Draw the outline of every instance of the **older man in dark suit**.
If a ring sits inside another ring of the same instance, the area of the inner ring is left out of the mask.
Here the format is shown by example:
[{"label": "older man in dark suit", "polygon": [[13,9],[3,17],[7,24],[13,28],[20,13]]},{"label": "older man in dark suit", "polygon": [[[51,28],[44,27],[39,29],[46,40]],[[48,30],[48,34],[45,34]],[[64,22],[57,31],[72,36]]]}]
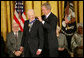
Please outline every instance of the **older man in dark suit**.
[{"label": "older man in dark suit", "polygon": [[40,22],[42,22],[44,31],[44,35],[45,39],[44,42],[45,40],[44,45],[44,54],[43,52],[44,56],[47,56],[48,54],[47,53],[49,52],[49,57],[57,57],[58,52],[57,51],[58,47],[58,43],[56,33],[57,22],[57,18],[51,11],[51,7],[49,3],[44,3],[42,6],[42,11],[44,14],[41,19],[41,17],[38,17]]},{"label": "older man in dark suit", "polygon": [[21,50],[22,52],[22,49],[24,53],[24,57],[37,57],[41,54],[43,47],[43,42],[44,38],[43,37],[43,30],[42,25],[35,17],[34,11],[35,10],[32,9],[28,10],[28,14],[27,12],[29,20],[26,20],[24,24],[24,28],[22,40],[21,47],[20,51]]},{"label": "older man in dark suit", "polygon": [[22,32],[20,30],[19,32],[19,27],[17,23],[13,21],[12,28],[12,32],[8,33],[7,36],[7,45],[9,57],[11,57],[22,56],[20,55],[21,51],[20,53],[20,48],[22,36]]}]

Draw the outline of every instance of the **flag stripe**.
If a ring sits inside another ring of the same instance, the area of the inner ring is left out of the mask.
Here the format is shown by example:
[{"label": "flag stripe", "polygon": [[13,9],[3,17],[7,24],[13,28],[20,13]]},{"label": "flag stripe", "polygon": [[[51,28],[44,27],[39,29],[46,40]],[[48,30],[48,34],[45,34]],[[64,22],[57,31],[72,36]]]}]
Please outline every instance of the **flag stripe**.
[{"label": "flag stripe", "polygon": [[22,15],[22,16],[24,19],[25,20],[26,20],[25,11]]},{"label": "flag stripe", "polygon": [[23,25],[22,20],[20,20],[17,12],[16,11],[15,9],[15,15],[20,23],[23,29]]},{"label": "flag stripe", "polygon": [[[23,2],[21,1],[16,1],[15,7],[14,10],[15,10],[14,13],[14,19],[17,24],[19,24],[19,27],[22,32],[23,32],[24,23],[26,19],[26,18],[24,10]],[[20,19],[20,17],[21,17],[21,18]]]},{"label": "flag stripe", "polygon": [[15,20],[18,25],[19,23],[19,26],[21,30],[22,32],[23,30],[23,29],[20,24],[20,23],[14,14],[14,20]]},{"label": "flag stripe", "polygon": [[22,16],[21,15],[21,19],[24,25],[24,20]]}]

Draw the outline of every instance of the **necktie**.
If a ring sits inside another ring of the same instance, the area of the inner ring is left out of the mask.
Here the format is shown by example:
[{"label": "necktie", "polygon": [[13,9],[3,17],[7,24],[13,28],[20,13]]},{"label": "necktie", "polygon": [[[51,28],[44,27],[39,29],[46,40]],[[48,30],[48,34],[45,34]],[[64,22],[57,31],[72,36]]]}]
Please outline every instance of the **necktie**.
[{"label": "necktie", "polygon": [[17,31],[15,34],[16,44],[15,42],[15,47],[16,49],[14,50],[18,50],[17,47]]},{"label": "necktie", "polygon": [[15,37],[17,40],[17,34],[16,32]]},{"label": "necktie", "polygon": [[29,29],[29,33],[30,32],[33,25],[33,24],[32,22]]}]

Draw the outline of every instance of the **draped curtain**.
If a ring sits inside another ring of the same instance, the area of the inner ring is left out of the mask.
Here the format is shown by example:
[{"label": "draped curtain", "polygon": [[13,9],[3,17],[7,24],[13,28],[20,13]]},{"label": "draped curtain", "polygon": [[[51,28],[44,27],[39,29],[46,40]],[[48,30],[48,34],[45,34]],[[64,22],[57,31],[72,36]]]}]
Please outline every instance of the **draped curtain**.
[{"label": "draped curtain", "polygon": [[[41,10],[41,5],[46,2],[50,3],[51,7],[52,7],[51,11],[58,17],[58,24],[61,28],[61,25],[62,21],[61,23],[63,16],[64,18],[64,1],[23,1],[25,13],[26,13],[27,13],[27,12],[29,8],[30,9],[34,9],[35,13],[35,16],[39,16],[43,15],[42,11]],[[13,31],[12,30],[12,25],[13,17],[14,13],[15,1],[1,1],[1,34],[4,38],[5,42],[6,40],[6,36],[8,33],[9,32]],[[73,1],[74,5],[75,12],[76,18],[76,23],[80,23],[79,22],[83,23],[83,1]],[[27,16],[27,14],[26,14],[26,18]]]}]

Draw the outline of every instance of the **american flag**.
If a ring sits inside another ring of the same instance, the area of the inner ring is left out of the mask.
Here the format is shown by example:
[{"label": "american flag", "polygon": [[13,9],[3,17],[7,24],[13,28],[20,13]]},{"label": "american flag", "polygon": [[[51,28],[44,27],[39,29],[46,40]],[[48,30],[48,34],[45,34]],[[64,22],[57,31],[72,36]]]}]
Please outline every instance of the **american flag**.
[{"label": "american flag", "polygon": [[76,18],[75,17],[74,5],[72,1],[65,1],[64,7],[65,9],[64,14],[66,23],[67,23],[72,20],[72,19],[74,20],[76,20],[72,18]]},{"label": "american flag", "polygon": [[24,22],[26,19],[25,13],[24,10],[23,1],[15,1],[15,5],[14,16],[14,21],[19,25],[19,29],[23,32]]}]

